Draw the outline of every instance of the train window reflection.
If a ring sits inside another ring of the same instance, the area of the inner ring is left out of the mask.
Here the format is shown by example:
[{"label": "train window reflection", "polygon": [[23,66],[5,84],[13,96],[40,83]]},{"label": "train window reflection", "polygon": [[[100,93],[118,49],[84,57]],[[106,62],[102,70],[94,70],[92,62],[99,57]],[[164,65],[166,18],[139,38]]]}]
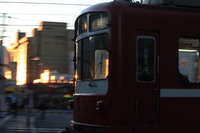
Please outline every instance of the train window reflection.
[{"label": "train window reflection", "polygon": [[[106,68],[106,62],[108,67],[108,53],[104,51],[108,51],[108,36],[107,34],[103,34],[101,35],[91,36],[83,39],[78,42],[77,45],[77,74],[78,80],[84,80],[99,79],[106,78],[108,72],[108,68]],[[102,69],[97,68],[99,67],[102,67]],[[98,66],[98,63],[102,63],[100,64]]]},{"label": "train window reflection", "polygon": [[87,21],[87,15],[83,15],[85,16],[81,16],[78,21],[78,33],[76,34],[81,34],[85,32],[87,32],[87,26],[88,28]]},{"label": "train window reflection", "polygon": [[101,29],[106,28],[108,23],[108,17],[106,13],[98,13],[100,14],[95,13],[95,14],[90,15],[90,23],[89,21],[90,25],[90,31],[93,31]]},{"label": "train window reflection", "polygon": [[179,63],[179,78],[181,82],[188,83],[198,83],[200,78],[199,73],[199,56],[200,42],[199,38],[198,38],[183,37],[179,38],[179,46],[178,53],[179,59],[178,65]]},{"label": "train window reflection", "polygon": [[141,36],[137,38],[137,81],[140,82],[154,82],[155,80],[155,38],[146,36]]}]

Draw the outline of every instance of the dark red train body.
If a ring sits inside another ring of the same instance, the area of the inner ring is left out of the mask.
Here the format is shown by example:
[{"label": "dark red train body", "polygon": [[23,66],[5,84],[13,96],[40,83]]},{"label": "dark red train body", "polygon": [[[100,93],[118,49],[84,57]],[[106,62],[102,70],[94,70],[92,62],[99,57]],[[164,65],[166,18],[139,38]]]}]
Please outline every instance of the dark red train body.
[{"label": "dark red train body", "polygon": [[200,17],[199,2],[180,0],[176,0],[166,1],[168,0],[151,1],[147,2],[144,0],[144,4],[124,1],[115,1],[92,6],[83,11],[76,21],[76,66],[76,88],[74,96],[74,110],[73,131],[84,133],[200,133],[200,128],[199,124],[200,116],[200,100],[199,67],[200,33]]}]

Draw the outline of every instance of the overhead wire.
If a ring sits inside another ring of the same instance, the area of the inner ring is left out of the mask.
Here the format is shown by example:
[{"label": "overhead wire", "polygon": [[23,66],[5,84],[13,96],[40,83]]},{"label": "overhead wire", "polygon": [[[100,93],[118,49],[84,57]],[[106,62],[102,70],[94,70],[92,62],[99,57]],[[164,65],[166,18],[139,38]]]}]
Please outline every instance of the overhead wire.
[{"label": "overhead wire", "polygon": [[[15,26],[13,27],[17,26],[20,27],[18,26],[23,27],[29,26],[28,27],[30,26],[31,27],[38,27],[43,25],[33,24],[29,25],[31,24],[27,25],[28,24],[0,24],[0,26],[7,27],[11,27]],[[27,19],[23,19],[15,17],[7,16],[7,18],[12,19],[22,20],[31,21],[41,21],[39,20]],[[66,28],[67,27],[72,27],[70,28],[74,27],[73,23],[70,23],[62,22],[67,24]],[[51,26],[55,27],[56,26],[57,28],[57,25],[48,25]],[[49,15],[51,15],[50,13]],[[62,15],[64,15],[63,13]]]},{"label": "overhead wire", "polygon": [[[4,13],[8,15],[4,16],[9,19],[26,20],[24,21],[40,21],[42,20],[29,19],[25,19],[16,17],[12,17],[9,15],[7,14],[14,14],[12,13]],[[25,14],[28,15],[39,15],[37,16],[42,15],[46,15],[44,16],[48,15],[52,15],[51,16],[53,15],[60,16],[66,16],[70,15],[73,16],[77,16],[74,14]],[[8,24],[0,24],[0,26],[41,26],[39,25],[25,25],[19,24],[21,25],[16,25],[12,24],[14,25]],[[67,25],[68,27],[72,27],[73,26],[68,26],[70,23],[67,23]],[[13,13],[18,15],[20,14],[17,13]],[[0,18],[2,17],[1,15]],[[4,14],[3,12],[2,14]],[[64,21],[63,23],[65,23]]]},{"label": "overhead wire", "polygon": [[[29,4],[46,5],[52,5],[69,6],[92,6],[89,4],[84,4],[76,3],[78,4],[72,3],[74,4],[66,3],[58,3],[42,2],[29,2],[13,1],[0,1],[0,3],[9,4]],[[78,16],[75,14],[47,14],[33,13],[0,13],[1,14],[7,14],[4,16],[0,16],[0,18],[4,18],[2,17],[9,19],[16,19],[20,20],[33,21],[40,21],[38,20],[25,19],[14,17],[12,17],[12,14],[15,15],[52,15],[50,16],[54,15],[59,16],[57,15],[62,16]],[[37,27],[41,25],[37,25],[31,24],[33,25],[19,24],[20,25],[16,24],[0,24],[1,27],[22,27],[22,26],[24,27],[28,26],[33,27]],[[74,25],[72,24],[67,23],[67,28],[72,29],[74,28]],[[6,33],[8,33],[7,31]]]},{"label": "overhead wire", "polygon": [[[44,13],[46,14],[42,13],[13,13],[9,12],[11,13],[5,13],[7,14],[20,15],[40,15],[38,16],[43,15],[47,16],[45,15],[58,16],[56,15],[63,16],[74,16],[78,14],[50,14]],[[0,14],[1,14],[1,13],[0,12]]]},{"label": "overhead wire", "polygon": [[21,2],[7,1],[0,1],[0,3],[4,3],[15,4],[39,4],[44,5],[42,4],[49,5],[62,5],[75,6],[92,6],[89,4],[76,4],[62,3],[50,3],[36,2]]}]

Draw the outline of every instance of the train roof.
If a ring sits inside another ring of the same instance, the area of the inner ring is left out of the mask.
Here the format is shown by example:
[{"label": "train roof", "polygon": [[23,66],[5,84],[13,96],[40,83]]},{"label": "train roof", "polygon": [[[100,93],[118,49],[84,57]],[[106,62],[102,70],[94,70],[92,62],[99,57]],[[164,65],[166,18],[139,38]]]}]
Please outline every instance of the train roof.
[{"label": "train roof", "polygon": [[198,0],[141,0],[142,5],[143,4],[152,5],[170,5],[182,7],[189,7],[193,8],[192,7],[196,8],[200,7],[200,1]]},{"label": "train roof", "polygon": [[138,5],[149,6],[163,7],[170,8],[185,9],[194,10],[199,12],[200,8],[200,0],[112,0],[114,1],[104,3],[100,3],[89,7],[83,10],[80,14],[80,15],[85,13],[90,12],[97,11],[108,10],[113,7],[113,5],[118,5],[114,7],[116,7],[118,8],[123,7],[119,5],[124,5],[126,6],[131,5],[135,5],[140,6]]},{"label": "train roof", "polygon": [[[126,4],[124,3],[135,4],[147,5],[154,6],[159,6],[172,7],[176,8],[174,7],[181,8],[190,8],[199,9],[200,7],[200,0],[113,0],[113,1],[105,3],[101,3],[96,5],[93,5],[92,8],[93,9],[97,8],[98,11],[98,7],[102,7],[101,8],[105,6],[105,7],[109,5],[110,4],[118,2],[121,3]],[[90,9],[90,7],[85,9],[87,10],[82,11],[84,12],[88,10],[86,9]]]}]

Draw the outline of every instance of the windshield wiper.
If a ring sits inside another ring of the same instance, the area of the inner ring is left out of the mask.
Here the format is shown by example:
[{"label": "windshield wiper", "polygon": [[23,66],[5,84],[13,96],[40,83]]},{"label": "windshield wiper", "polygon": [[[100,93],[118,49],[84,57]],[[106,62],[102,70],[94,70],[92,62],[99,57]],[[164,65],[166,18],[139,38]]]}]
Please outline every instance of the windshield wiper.
[{"label": "windshield wiper", "polygon": [[88,86],[93,87],[97,87],[97,85],[93,84],[93,83],[95,76],[95,72],[93,73],[91,68],[90,67],[91,79],[88,85]]},{"label": "windshield wiper", "polygon": [[99,67],[100,67],[100,71],[102,72],[102,66],[103,68],[102,64],[103,60],[103,56],[102,54],[101,59],[97,66],[95,71],[93,72],[91,68],[90,69],[91,76],[91,80],[89,84],[88,85],[88,86],[93,87],[97,87],[97,85],[93,84],[94,79],[96,75],[96,73]]}]

